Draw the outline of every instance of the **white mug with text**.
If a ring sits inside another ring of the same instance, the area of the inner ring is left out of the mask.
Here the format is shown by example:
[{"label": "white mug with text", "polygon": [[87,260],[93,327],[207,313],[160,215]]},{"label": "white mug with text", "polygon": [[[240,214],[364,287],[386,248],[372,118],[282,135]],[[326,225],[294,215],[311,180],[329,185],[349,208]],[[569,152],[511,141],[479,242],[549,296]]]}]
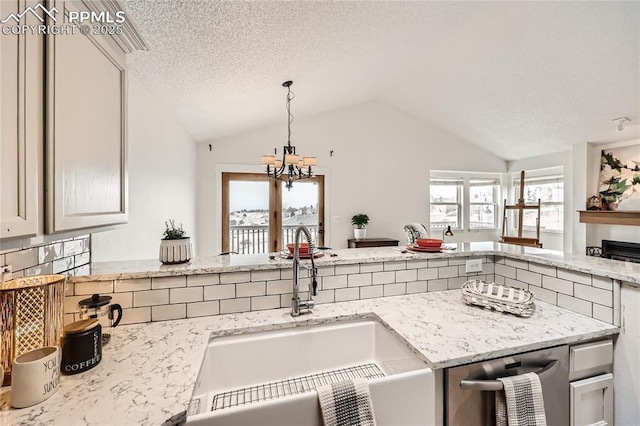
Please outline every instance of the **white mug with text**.
[{"label": "white mug with text", "polygon": [[39,403],[47,399],[57,391],[60,383],[60,364],[61,352],[58,346],[51,346],[33,350],[23,354],[15,358],[12,365],[12,375],[11,384],[12,390],[11,401],[11,405],[16,408],[22,408],[31,406]]}]

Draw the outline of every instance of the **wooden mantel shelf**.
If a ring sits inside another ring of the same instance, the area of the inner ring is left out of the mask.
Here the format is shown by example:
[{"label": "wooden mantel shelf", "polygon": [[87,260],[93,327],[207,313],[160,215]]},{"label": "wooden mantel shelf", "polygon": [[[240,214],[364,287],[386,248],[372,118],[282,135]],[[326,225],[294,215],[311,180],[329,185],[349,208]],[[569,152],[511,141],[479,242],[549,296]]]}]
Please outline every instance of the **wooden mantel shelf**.
[{"label": "wooden mantel shelf", "polygon": [[579,210],[580,218],[580,222],[583,223],[605,224],[618,225],[640,225],[640,211],[610,211],[588,210]]}]

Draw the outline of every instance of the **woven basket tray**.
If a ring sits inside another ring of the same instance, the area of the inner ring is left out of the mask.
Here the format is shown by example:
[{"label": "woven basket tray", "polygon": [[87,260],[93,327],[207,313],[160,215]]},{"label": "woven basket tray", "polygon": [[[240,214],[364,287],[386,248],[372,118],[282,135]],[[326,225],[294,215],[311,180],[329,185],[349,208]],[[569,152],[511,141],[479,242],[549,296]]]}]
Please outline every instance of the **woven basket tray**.
[{"label": "woven basket tray", "polygon": [[500,312],[505,312],[520,316],[527,317],[531,316],[535,310],[534,297],[533,293],[528,290],[479,280],[471,280],[464,283],[461,289],[463,301],[468,304],[481,306],[487,309],[493,309]]}]

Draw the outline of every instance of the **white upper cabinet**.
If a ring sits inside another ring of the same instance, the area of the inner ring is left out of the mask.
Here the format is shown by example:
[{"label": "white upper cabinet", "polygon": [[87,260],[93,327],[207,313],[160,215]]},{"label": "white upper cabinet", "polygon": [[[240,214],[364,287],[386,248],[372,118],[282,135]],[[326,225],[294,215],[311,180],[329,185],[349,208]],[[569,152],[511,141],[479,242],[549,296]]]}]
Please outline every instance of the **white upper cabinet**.
[{"label": "white upper cabinet", "polygon": [[[127,222],[127,169],[126,165],[127,143],[127,84],[125,66],[125,53],[110,35],[93,34],[100,24],[88,23],[84,28],[89,30],[88,34],[63,34],[47,37],[47,65],[46,69],[47,91],[46,123],[47,127],[46,147],[47,169],[46,183],[47,199],[47,214],[46,229],[48,233],[123,223]],[[70,11],[89,10],[83,1],[56,1],[55,6],[58,10],[58,24],[67,25]]]},{"label": "white upper cabinet", "polygon": [[[88,229],[127,222],[127,86],[125,55],[135,50],[146,50],[146,45],[131,22],[127,20],[117,0],[74,0],[68,1],[0,0],[0,19],[7,21],[4,25],[17,29],[0,35],[0,240],[38,235],[44,231],[48,233]],[[35,35],[26,25],[35,28],[43,24],[58,31],[46,30],[46,35]],[[85,22],[78,22],[78,16],[85,16]]]},{"label": "white upper cabinet", "polygon": [[[39,203],[39,185],[40,173],[39,154],[43,139],[43,37],[28,33],[22,34],[0,34],[0,239],[30,236],[38,233]],[[22,0],[1,0],[0,5],[0,19],[4,19],[12,14],[19,13],[33,3]],[[36,16],[29,14],[21,18],[20,24],[37,25]]]}]

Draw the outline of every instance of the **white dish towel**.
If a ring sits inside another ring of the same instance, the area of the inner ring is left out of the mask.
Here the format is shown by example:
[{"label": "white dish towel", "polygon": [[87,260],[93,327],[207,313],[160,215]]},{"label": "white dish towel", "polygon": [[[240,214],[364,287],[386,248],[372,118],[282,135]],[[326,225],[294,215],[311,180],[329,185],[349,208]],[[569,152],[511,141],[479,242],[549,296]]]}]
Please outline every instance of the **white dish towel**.
[{"label": "white dish towel", "polygon": [[374,426],[376,425],[368,383],[363,377],[350,380],[331,384],[319,387],[317,391],[321,408],[322,415],[325,426]]},{"label": "white dish towel", "polygon": [[547,426],[541,383],[536,373],[527,373],[525,374],[508,377],[498,378],[503,384],[504,388],[504,392],[496,392],[496,426]]}]

